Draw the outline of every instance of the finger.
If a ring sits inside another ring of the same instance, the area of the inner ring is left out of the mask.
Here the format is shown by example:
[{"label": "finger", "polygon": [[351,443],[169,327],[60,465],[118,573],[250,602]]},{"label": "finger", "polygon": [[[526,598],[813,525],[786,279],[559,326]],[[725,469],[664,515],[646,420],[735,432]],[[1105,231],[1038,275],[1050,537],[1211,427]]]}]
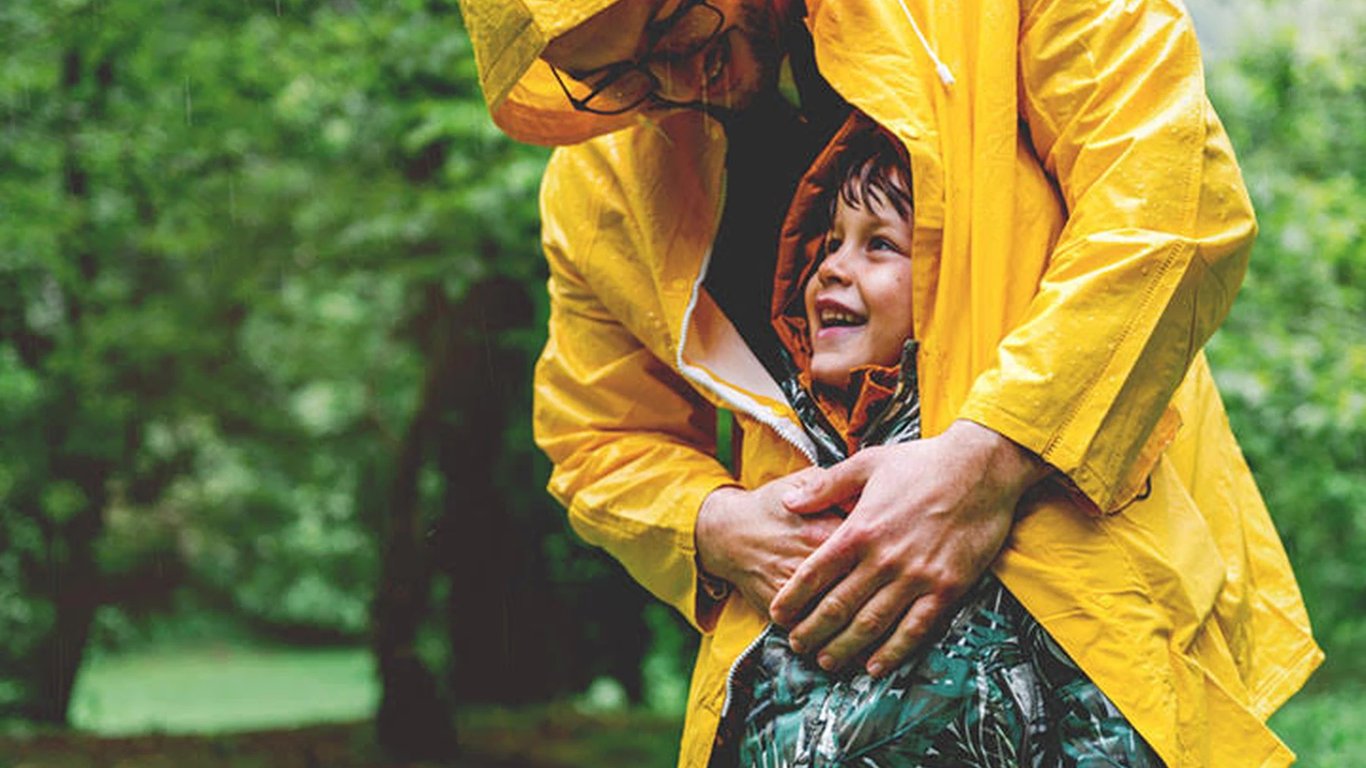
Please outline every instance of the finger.
[{"label": "finger", "polygon": [[844,519],[834,514],[825,513],[798,517],[789,515],[791,525],[787,538],[788,545],[794,551],[800,551],[800,557],[793,563],[793,572],[813,553],[836,533]]},{"label": "finger", "polygon": [[909,589],[893,582],[881,589],[859,609],[853,619],[822,648],[817,658],[819,664],[829,672],[838,669],[870,648],[896,626],[915,596]]},{"label": "finger", "polygon": [[947,605],[943,600],[934,595],[924,595],[915,601],[886,642],[869,658],[866,669],[871,676],[879,677],[898,667],[909,657],[931,632]]},{"label": "finger", "polygon": [[856,454],[852,457],[833,466],[797,479],[795,486],[783,495],[782,502],[790,512],[801,514],[824,511],[858,495],[866,484],[870,463],[860,457],[864,454]]},{"label": "finger", "polygon": [[[861,615],[870,600],[879,593],[887,581],[872,579],[866,569],[859,569],[846,576],[827,593],[819,597],[816,605],[789,633],[789,642],[798,653],[820,648],[824,651],[829,640],[847,629],[852,621]],[[882,630],[886,631],[900,614],[896,612],[889,614]],[[818,658],[824,667],[828,662]],[[837,662],[842,663],[845,659],[840,657]],[[832,669],[839,664],[826,667]]]},{"label": "finger", "polygon": [[[789,627],[804,615],[806,606],[818,595],[854,568],[857,561],[857,554],[850,542],[837,531],[800,564],[774,598],[769,611],[775,622]],[[832,605],[826,610],[833,610],[836,606]]]}]

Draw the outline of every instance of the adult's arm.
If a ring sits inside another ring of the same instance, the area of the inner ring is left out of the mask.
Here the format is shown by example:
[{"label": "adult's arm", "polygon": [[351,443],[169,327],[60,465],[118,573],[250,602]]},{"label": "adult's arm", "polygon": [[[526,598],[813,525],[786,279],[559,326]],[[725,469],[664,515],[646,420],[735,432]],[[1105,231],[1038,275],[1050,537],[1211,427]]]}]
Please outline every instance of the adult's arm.
[{"label": "adult's arm", "polygon": [[[714,456],[716,412],[682,377],[647,346],[627,322],[649,322],[650,285],[616,283],[631,271],[637,248],[629,202],[616,195],[608,156],[581,147],[554,153],[542,189],[543,247],[550,271],[548,340],[535,371],[534,425],[536,441],[554,464],[548,490],[567,508],[571,526],[584,540],[609,552],[644,588],[677,609],[700,629],[710,629],[720,605],[699,590],[699,561],[714,575],[731,582],[763,612],[781,580],[794,571],[835,526],[835,520],[791,516],[778,501],[787,478],[750,492],[735,487],[736,481]],[[707,525],[698,528],[699,511],[709,498]],[[606,270],[596,281],[585,274],[589,267]]]},{"label": "adult's arm", "polygon": [[[804,563],[771,606],[775,619],[791,625],[795,645],[822,650],[835,667],[886,637],[868,663],[870,670],[894,667],[990,562],[1004,538],[1021,491],[1049,465],[1063,474],[1101,513],[1117,510],[1139,493],[1163,446],[1159,423],[1194,354],[1226,315],[1243,273],[1256,226],[1233,152],[1207,100],[1195,32],[1184,9],[1170,0],[1147,0],[1099,5],[1079,0],[1027,0],[1022,5],[1020,64],[1021,105],[1036,151],[1058,183],[1070,216],[1022,324],[1001,343],[996,364],[976,381],[954,427],[928,446],[892,446],[836,467],[791,498],[794,511],[811,511],[862,493],[845,526]],[[929,461],[940,470],[932,475],[908,469],[910,461]],[[1010,457],[1003,472],[992,454]],[[809,614],[806,606],[825,593]]]},{"label": "adult's arm", "polygon": [[1257,224],[1229,141],[1207,98],[1199,49],[1191,18],[1177,0],[1146,0],[1098,5],[1078,0],[1025,0],[1022,4],[1020,56],[1021,107],[1037,153],[1057,182],[1070,216],[1025,319],[999,346],[998,365],[977,380],[959,416],[984,424],[1030,450],[1064,474],[1102,513],[1119,509],[1139,493],[1171,434],[1155,431],[1194,356],[1225,317],[1243,277]]}]

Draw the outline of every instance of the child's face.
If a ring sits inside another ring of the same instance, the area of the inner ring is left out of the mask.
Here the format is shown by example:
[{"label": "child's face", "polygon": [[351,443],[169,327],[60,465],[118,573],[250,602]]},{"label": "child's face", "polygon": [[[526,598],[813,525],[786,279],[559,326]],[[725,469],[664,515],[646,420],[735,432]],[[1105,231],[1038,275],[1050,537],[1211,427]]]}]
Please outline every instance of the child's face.
[{"label": "child's face", "polygon": [[890,366],[898,363],[904,341],[912,335],[911,256],[912,224],[878,195],[865,195],[863,206],[850,205],[840,196],[827,238],[824,259],[805,287],[804,299],[812,349],[811,372],[814,381],[831,386],[844,387],[853,368],[871,364]]}]

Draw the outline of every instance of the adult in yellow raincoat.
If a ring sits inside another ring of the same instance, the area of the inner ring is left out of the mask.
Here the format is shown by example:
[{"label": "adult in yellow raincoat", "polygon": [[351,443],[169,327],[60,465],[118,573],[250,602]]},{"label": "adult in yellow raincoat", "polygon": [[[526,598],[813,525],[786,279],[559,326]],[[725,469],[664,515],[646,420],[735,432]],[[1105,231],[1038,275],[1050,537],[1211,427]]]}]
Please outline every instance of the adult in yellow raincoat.
[{"label": "adult in yellow raincoat", "polygon": [[[867,451],[824,475],[806,474],[811,448],[770,377],[702,286],[725,195],[725,135],[698,109],[650,109],[652,98],[614,116],[583,112],[566,97],[565,77],[649,71],[663,100],[687,103],[708,86],[727,86],[707,100],[740,107],[756,76],[737,64],[759,55],[743,33],[725,36],[724,57],[714,45],[652,60],[656,20],[673,18],[679,1],[461,0],[490,109],[503,130],[523,140],[557,145],[542,187],[544,249],[551,269],[550,339],[536,371],[536,438],[557,465],[550,484],[580,535],[612,553],[646,587],[705,632],[692,681],[680,765],[705,765],[726,695],[726,672],[766,623],[764,590],[739,584],[755,574],[725,572],[745,593],[714,604],[700,594],[699,543],[715,540],[698,522],[743,516],[736,499],[808,511],[861,490],[852,513],[783,586],[770,608],[812,644],[845,658],[883,629],[895,630],[877,654],[894,661],[996,550],[1015,500],[1043,466],[1064,490],[1029,494],[991,568],[1170,765],[1281,765],[1293,757],[1264,723],[1321,660],[1284,553],[1229,428],[1199,348],[1225,314],[1242,276],[1255,223],[1229,144],[1205,97],[1197,47],[1188,16],[1174,0],[1141,0],[1097,6],[1075,0],[957,3],[940,0],[808,0],[805,18],[821,74],[839,95],[897,135],[911,156],[915,199],[914,310],[926,441]],[[714,459],[714,408],[733,409],[743,436],[737,479]],[[726,23],[790,9],[780,2],[717,0]],[[793,524],[789,549],[804,555],[830,531]],[[579,64],[560,75],[538,58],[552,41]],[[825,599],[803,618],[801,604],[830,584],[842,600]],[[953,524],[925,497],[952,497]]]}]

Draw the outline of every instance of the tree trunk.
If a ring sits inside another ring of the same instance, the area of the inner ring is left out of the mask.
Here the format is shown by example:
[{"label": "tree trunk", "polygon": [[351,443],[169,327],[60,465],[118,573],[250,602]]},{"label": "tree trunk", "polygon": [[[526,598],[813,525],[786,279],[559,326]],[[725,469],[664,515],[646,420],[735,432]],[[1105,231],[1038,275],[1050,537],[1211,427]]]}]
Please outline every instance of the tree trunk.
[{"label": "tree trunk", "polygon": [[[559,518],[533,478],[532,447],[505,445],[505,436],[525,432],[511,429],[513,418],[523,418],[529,405],[527,352],[509,347],[506,332],[531,326],[534,312],[525,285],[507,277],[492,277],[472,286],[457,309],[455,350],[460,370],[452,394],[451,412],[441,422],[437,456],[445,493],[439,529],[438,566],[451,578],[447,614],[452,654],[451,687],[460,703],[518,704],[563,694],[572,682],[575,638],[582,630],[558,599],[541,552],[542,543]],[[535,483],[532,508],[519,508],[507,492],[514,483]]]},{"label": "tree trunk", "polygon": [[35,694],[23,715],[28,720],[66,726],[74,686],[82,661],[95,611],[100,602],[101,582],[96,564],[94,546],[103,526],[103,512],[107,503],[108,469],[100,463],[57,459],[62,466],[55,475],[80,487],[87,500],[82,508],[66,521],[54,524],[44,520],[44,530],[47,548],[46,561],[35,570],[37,592],[52,604],[54,619],[48,641],[40,646],[32,665],[33,679],[29,689]]},{"label": "tree trunk", "polygon": [[[21,674],[26,677],[27,698],[18,706],[20,717],[52,724],[67,725],[70,702],[100,596],[101,581],[95,556],[95,544],[102,530],[113,463],[94,448],[71,438],[89,416],[87,408],[98,407],[98,399],[85,396],[77,379],[65,378],[58,367],[54,391],[47,405],[47,488],[37,488],[26,507],[42,533],[45,550],[40,559],[29,560],[25,569],[29,595],[51,605],[52,624]],[[104,111],[104,95],[113,82],[113,62],[106,56],[93,68],[94,86],[85,82],[85,60],[80,49],[70,48],[63,55],[61,130],[64,138],[63,180],[70,209],[75,213],[72,224],[61,235],[60,254],[78,268],[82,283],[91,284],[98,275],[98,255],[88,229],[90,201],[89,177],[76,136],[86,121],[100,120]],[[63,296],[68,334],[75,344],[82,344],[85,309],[77,291],[64,291]],[[41,500],[46,491],[63,486],[79,492],[75,509],[46,510]],[[45,359],[54,347],[48,345],[42,355]]]},{"label": "tree trunk", "polygon": [[372,611],[374,645],[383,691],[376,718],[377,740],[384,751],[397,758],[411,760],[448,758],[456,751],[456,737],[449,703],[441,692],[436,678],[417,653],[418,631],[429,610],[433,569],[422,529],[419,478],[426,447],[431,444],[453,373],[447,342],[450,311],[438,285],[427,289],[429,335],[428,366],[417,409],[402,442],[391,481],[388,510],[384,525],[380,581]]}]

